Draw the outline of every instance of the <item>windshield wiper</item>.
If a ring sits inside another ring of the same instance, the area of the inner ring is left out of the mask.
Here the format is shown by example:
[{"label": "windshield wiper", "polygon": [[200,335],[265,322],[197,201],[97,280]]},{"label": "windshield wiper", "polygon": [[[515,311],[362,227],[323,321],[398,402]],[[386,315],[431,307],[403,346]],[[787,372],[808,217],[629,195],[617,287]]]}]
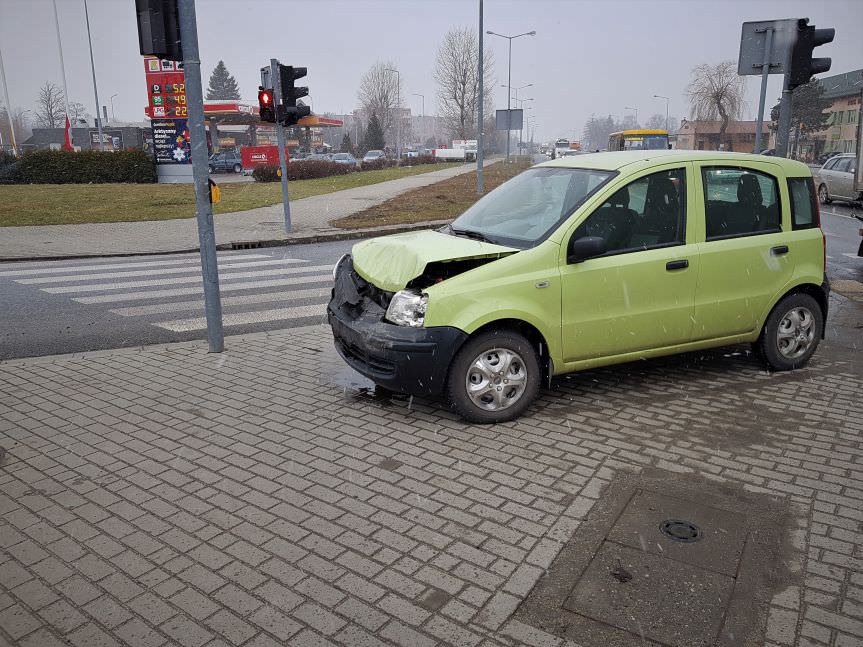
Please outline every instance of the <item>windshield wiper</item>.
[{"label": "windshield wiper", "polygon": [[473,230],[461,229],[457,229],[449,225],[450,231],[454,234],[458,236],[463,236],[474,239],[494,244],[495,241],[491,240],[490,238],[478,231]]}]

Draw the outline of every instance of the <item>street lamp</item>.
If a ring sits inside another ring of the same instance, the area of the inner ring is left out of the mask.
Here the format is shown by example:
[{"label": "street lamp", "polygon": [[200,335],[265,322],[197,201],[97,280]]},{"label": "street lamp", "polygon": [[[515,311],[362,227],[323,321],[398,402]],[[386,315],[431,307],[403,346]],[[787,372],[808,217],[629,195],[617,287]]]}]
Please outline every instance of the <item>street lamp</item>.
[{"label": "street lamp", "polygon": [[[519,132],[519,155],[521,152],[523,138],[524,122],[525,115],[523,106],[526,101],[534,101],[533,97],[519,100],[517,96],[513,99],[517,104],[519,109],[523,109],[523,114],[522,127]],[[522,89],[529,86],[522,86],[522,88],[514,88],[515,90]]]},{"label": "street lamp", "polygon": [[[497,33],[487,29],[486,33],[489,35],[493,35],[507,39],[509,42],[508,65],[508,91],[507,95],[508,99],[507,104],[507,124],[509,127],[510,111],[511,106],[510,101],[510,97],[512,93],[511,78],[511,54],[512,40],[522,36],[535,36],[537,31],[532,31],[510,36]],[[506,162],[509,163],[510,147],[510,132],[507,128],[506,158]]]},{"label": "street lamp", "polygon": [[638,126],[638,109],[634,107],[625,106],[626,111],[627,110],[632,110],[634,111],[635,119],[635,123],[636,129]]},{"label": "street lamp", "polygon": [[654,94],[652,98],[657,98],[664,99],[666,103],[666,113],[665,128],[666,132],[668,131],[669,119],[668,114],[669,98],[665,96]]},{"label": "street lamp", "polygon": [[414,97],[415,96],[420,96],[422,100],[422,111],[421,116],[424,117],[424,95],[422,94],[416,93],[412,93]]},{"label": "street lamp", "polygon": [[397,76],[397,99],[396,114],[397,118],[396,125],[397,129],[396,136],[396,146],[397,162],[400,163],[401,159],[400,136],[400,127],[401,115],[399,114],[400,110],[400,74],[398,70],[390,68],[384,68],[385,71],[394,72]]},{"label": "street lamp", "polygon": [[115,93],[111,95],[110,100],[111,109],[112,121],[114,123],[116,123],[115,112],[114,114],[113,98],[119,95],[117,94],[119,93]]}]

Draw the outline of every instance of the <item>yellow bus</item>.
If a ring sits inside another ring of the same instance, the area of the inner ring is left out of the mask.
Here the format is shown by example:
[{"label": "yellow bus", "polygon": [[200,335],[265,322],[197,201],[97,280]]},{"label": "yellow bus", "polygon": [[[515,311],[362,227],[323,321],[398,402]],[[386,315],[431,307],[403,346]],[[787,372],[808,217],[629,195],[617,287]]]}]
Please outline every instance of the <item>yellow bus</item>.
[{"label": "yellow bus", "polygon": [[610,134],[607,149],[609,151],[638,150],[663,150],[669,148],[669,140],[667,130],[643,129],[621,131]]}]

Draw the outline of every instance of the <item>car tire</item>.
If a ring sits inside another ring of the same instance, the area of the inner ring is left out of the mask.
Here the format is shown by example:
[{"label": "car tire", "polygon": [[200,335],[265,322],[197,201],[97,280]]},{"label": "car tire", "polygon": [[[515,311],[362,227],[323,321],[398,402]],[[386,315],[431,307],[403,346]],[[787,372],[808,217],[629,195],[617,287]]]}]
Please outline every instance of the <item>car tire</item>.
[{"label": "car tire", "polygon": [[821,184],[818,189],[819,201],[823,204],[829,204],[833,201],[829,196],[828,190],[825,184]]},{"label": "car tire", "polygon": [[233,172],[236,173],[240,173],[242,172],[242,168],[241,164],[238,163],[233,165]]},{"label": "car tire", "polygon": [[770,369],[777,371],[785,371],[799,368],[805,365],[817,348],[823,332],[824,323],[822,311],[816,300],[808,294],[796,293],[785,297],[773,308],[765,323],[758,341],[760,355]]},{"label": "car tire", "polygon": [[519,417],[535,399],[539,389],[541,377],[539,360],[536,350],[526,338],[515,332],[507,330],[492,331],[482,333],[467,341],[457,353],[450,368],[447,389],[451,406],[461,417],[470,422],[488,424],[508,421]]},{"label": "car tire", "polygon": [[215,173],[215,167],[211,165],[209,166],[208,167],[208,172],[211,174]]}]

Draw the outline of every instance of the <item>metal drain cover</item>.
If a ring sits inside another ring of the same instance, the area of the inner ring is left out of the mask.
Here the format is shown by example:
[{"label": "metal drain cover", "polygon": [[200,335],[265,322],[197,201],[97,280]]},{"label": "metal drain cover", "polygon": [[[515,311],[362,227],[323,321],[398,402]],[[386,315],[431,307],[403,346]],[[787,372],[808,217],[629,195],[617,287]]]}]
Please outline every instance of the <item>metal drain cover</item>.
[{"label": "metal drain cover", "polygon": [[701,529],[693,523],[687,521],[675,519],[669,519],[664,521],[660,525],[660,531],[664,535],[675,541],[687,543],[695,542],[701,539],[702,535]]}]

